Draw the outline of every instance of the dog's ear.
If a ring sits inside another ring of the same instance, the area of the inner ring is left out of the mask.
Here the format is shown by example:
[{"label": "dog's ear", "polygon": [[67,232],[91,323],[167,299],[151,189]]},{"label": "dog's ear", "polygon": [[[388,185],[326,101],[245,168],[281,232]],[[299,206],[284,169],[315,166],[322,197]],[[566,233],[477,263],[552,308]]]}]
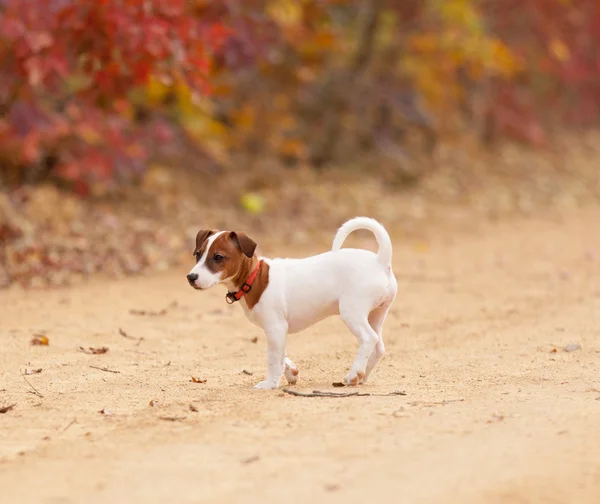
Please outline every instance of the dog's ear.
[{"label": "dog's ear", "polygon": [[194,256],[199,253],[200,250],[205,240],[210,236],[215,233],[215,230],[201,230],[197,233],[196,240],[196,246],[193,254]]},{"label": "dog's ear", "polygon": [[242,232],[237,233],[232,231],[229,235],[232,240],[247,257],[252,258],[254,254],[257,244],[250,238],[246,234]]}]

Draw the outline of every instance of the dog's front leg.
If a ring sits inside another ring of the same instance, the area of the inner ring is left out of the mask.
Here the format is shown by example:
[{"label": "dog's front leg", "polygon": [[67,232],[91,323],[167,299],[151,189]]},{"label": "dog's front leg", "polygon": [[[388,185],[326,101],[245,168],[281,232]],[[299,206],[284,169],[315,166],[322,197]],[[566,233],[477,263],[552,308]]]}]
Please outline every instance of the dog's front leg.
[{"label": "dog's front leg", "polygon": [[265,328],[265,333],[267,341],[268,365],[267,379],[257,384],[254,388],[261,389],[276,389],[279,385],[281,377],[284,371],[285,353],[288,324],[280,323],[275,325]]}]

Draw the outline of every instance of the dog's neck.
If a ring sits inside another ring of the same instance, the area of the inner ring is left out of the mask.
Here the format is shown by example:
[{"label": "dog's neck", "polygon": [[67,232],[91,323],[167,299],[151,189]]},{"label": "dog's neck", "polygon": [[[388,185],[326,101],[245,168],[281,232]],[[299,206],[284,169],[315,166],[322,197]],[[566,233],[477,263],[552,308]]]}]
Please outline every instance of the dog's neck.
[{"label": "dog's neck", "polygon": [[238,270],[234,276],[229,279],[227,279],[224,283],[230,292],[234,292],[239,290],[244,284],[257,266],[259,261],[258,257],[256,255],[251,258],[244,256],[241,261],[240,266]]},{"label": "dog's neck", "polygon": [[[263,261],[252,284],[251,290],[243,295],[240,299],[242,306],[246,309],[251,310],[260,299],[269,282],[269,265]],[[244,284],[259,265],[260,258],[254,256],[251,258],[244,257],[237,273],[230,279],[223,282],[230,292],[236,292],[240,290]]]}]

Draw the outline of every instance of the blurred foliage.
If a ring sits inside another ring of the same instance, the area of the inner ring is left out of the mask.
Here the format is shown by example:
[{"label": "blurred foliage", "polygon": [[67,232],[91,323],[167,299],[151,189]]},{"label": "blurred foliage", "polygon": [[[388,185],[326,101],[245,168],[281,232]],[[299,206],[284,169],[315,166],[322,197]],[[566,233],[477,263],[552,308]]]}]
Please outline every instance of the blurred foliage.
[{"label": "blurred foliage", "polygon": [[371,152],[394,160],[401,166],[416,166],[432,152],[438,139],[469,132],[487,143],[502,135],[540,145],[555,125],[569,123],[580,126],[595,124],[600,114],[600,3],[596,0],[157,0],[0,0],[0,181],[17,185],[51,179],[84,195],[141,177],[151,156],[169,149],[190,149],[200,153],[195,162],[201,170],[234,164],[251,169],[255,161],[273,156],[285,163],[319,167],[329,163],[343,163]]}]

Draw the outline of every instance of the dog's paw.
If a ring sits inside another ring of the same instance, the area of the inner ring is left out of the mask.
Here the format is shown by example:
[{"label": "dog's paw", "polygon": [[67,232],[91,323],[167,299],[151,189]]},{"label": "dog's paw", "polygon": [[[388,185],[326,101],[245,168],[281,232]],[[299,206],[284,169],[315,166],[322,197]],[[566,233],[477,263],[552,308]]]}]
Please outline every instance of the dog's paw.
[{"label": "dog's paw", "polygon": [[280,384],[269,380],[263,380],[254,386],[255,389],[266,390],[270,390],[277,389],[279,385]]},{"label": "dog's paw", "polygon": [[348,386],[355,386],[361,383],[365,375],[365,373],[364,372],[360,370],[356,372],[352,372],[352,371],[345,376],[343,383]]},{"label": "dog's paw", "polygon": [[286,365],[284,372],[285,377],[288,383],[288,384],[293,385],[297,383],[298,377],[299,372],[297,367],[294,364],[293,368],[292,366],[288,366]]}]

